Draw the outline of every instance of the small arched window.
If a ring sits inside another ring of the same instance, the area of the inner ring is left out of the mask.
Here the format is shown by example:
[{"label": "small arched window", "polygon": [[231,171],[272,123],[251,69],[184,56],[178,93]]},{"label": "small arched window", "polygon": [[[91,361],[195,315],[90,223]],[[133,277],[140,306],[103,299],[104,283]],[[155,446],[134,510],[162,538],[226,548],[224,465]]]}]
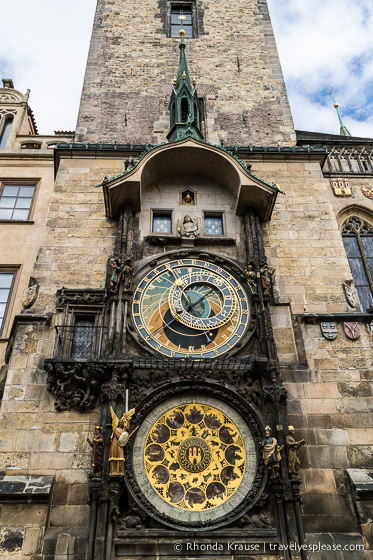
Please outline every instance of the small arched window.
[{"label": "small arched window", "polygon": [[344,245],[351,270],[361,309],[365,313],[367,308],[373,305],[373,227],[366,221],[362,218],[357,216],[351,216],[343,223],[342,230],[342,234]]},{"label": "small arched window", "polygon": [[182,98],[181,103],[181,122],[186,122],[188,118],[189,112],[189,106],[188,99],[186,98]]},{"label": "small arched window", "polygon": [[0,149],[4,149],[8,138],[13,121],[13,117],[8,117],[5,119],[5,123],[2,130],[0,140]]}]

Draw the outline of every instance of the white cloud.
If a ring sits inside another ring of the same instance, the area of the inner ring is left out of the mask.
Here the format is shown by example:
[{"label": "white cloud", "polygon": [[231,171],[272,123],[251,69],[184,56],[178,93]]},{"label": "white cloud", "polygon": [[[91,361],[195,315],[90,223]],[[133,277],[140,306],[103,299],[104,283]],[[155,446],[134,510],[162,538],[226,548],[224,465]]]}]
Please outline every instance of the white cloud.
[{"label": "white cloud", "polygon": [[1,8],[0,29],[0,77],[13,77],[15,88],[25,93],[27,89],[31,89],[30,105],[34,112],[39,131],[43,134],[53,134],[54,130],[75,130],[78,110],[88,52],[96,0],[65,0],[61,2],[54,0],[19,0],[12,2],[3,0]]},{"label": "white cloud", "polygon": [[372,35],[373,21],[373,5],[371,0],[292,0],[268,0],[271,16],[296,128],[338,134],[340,125],[329,93],[332,85],[339,103],[344,123],[349,129],[352,135],[373,136],[373,128],[372,111],[373,99],[371,95],[373,76],[373,65],[372,61],[373,49]]},{"label": "white cloud", "polygon": [[[338,133],[339,125],[330,94],[330,86],[334,87],[344,121],[352,135],[373,136],[373,94],[373,43],[372,39],[373,19],[373,0],[272,0],[268,1],[296,128],[304,130]],[[30,104],[34,111],[39,131],[44,134],[59,130],[71,130],[75,128],[91,32],[96,0],[66,0],[62,3],[52,0],[21,0],[10,2],[2,1],[0,25],[0,77],[12,77],[16,88],[23,92],[31,88]]]}]

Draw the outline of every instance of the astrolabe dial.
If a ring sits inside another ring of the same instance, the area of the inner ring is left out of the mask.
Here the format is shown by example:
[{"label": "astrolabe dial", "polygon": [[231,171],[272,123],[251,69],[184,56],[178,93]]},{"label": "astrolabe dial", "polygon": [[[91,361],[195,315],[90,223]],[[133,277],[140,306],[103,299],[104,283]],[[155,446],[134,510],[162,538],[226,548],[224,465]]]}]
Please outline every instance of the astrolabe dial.
[{"label": "astrolabe dial", "polygon": [[146,434],[143,456],[144,466],[148,482],[159,497],[170,506],[185,511],[209,511],[217,508],[232,498],[239,489],[246,471],[247,455],[244,440],[236,423],[225,413],[211,405],[199,403],[187,403],[173,407],[160,415]]},{"label": "astrolabe dial", "polygon": [[[192,272],[176,279],[169,292],[168,301],[169,306],[172,316],[179,322],[193,329],[202,330],[212,330],[218,328],[228,322],[234,311],[236,303],[236,297],[233,288],[229,283],[229,281],[219,275],[209,271]],[[220,309],[213,313],[208,313],[208,316],[200,316],[199,307],[203,301],[209,302],[209,295],[214,294],[220,304]],[[204,286],[204,291],[199,298],[193,301],[188,297],[190,292],[195,292],[198,286]]]},{"label": "astrolabe dial", "polygon": [[182,259],[170,261],[151,270],[139,283],[134,293],[132,308],[133,320],[139,335],[153,350],[167,357],[184,358],[215,358],[228,352],[236,346],[245,334],[250,320],[250,309],[249,300],[245,290],[238,280],[223,268],[201,259]]}]

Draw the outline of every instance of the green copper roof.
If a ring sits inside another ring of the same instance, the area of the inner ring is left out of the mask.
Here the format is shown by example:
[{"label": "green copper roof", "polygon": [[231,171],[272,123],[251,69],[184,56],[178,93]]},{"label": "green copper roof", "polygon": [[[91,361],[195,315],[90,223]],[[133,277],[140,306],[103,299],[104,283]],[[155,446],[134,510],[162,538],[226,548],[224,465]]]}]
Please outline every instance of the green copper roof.
[{"label": "green copper roof", "polygon": [[181,36],[181,40],[179,45],[180,53],[179,63],[177,72],[176,83],[174,87],[175,92],[179,92],[183,85],[187,85],[186,86],[192,96],[195,91],[193,87],[190,79],[186,57],[185,53],[186,45],[183,40],[183,36]]},{"label": "green copper roof", "polygon": [[191,82],[185,53],[186,45],[183,38],[183,31],[181,27],[180,34],[181,39],[179,44],[180,54],[178,68],[176,76],[171,94],[169,106],[170,112],[170,130],[167,136],[168,141],[179,140],[185,137],[189,136],[202,141],[203,136],[200,130],[199,102],[195,86],[195,83]]}]

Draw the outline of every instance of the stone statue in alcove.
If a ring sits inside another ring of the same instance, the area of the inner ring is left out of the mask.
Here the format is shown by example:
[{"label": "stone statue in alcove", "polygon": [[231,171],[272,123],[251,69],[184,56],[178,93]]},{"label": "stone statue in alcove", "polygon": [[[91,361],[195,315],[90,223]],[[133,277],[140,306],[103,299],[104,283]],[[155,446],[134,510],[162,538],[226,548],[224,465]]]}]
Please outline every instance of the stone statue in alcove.
[{"label": "stone statue in alcove", "polygon": [[177,229],[178,233],[181,237],[194,238],[198,237],[200,234],[200,219],[195,217],[194,221],[190,215],[186,215],[183,220],[178,220],[177,225]]}]

